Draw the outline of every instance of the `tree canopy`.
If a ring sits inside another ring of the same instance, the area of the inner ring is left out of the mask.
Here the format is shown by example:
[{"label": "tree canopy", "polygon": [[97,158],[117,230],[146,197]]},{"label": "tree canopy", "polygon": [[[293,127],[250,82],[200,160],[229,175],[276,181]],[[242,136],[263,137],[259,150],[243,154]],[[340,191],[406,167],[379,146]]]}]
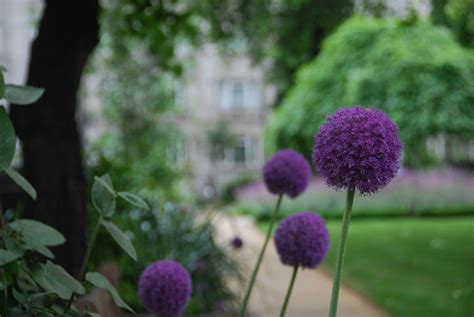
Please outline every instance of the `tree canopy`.
[{"label": "tree canopy", "polygon": [[271,61],[270,78],[277,87],[279,92],[283,94],[292,83],[295,71],[303,64],[309,61],[319,53],[323,39],[333,31],[344,19],[352,14],[353,4],[351,0],[322,0],[318,1],[308,0],[285,0],[281,1],[265,0],[248,1],[244,0],[227,0],[211,1],[200,1],[200,9],[204,18],[210,25],[211,36],[221,42],[230,39],[231,41],[242,40],[252,56],[258,61]]},{"label": "tree canopy", "polygon": [[270,146],[295,148],[305,153],[310,153],[314,135],[326,117],[342,106],[360,105],[375,107],[384,110],[398,124],[405,147],[405,163],[414,164],[424,156],[425,142],[428,137],[440,134],[454,135],[461,138],[470,139],[474,138],[474,55],[471,51],[461,47],[447,30],[422,21],[399,21],[353,17],[346,22],[331,36],[324,42],[322,50],[319,56],[299,70],[295,84],[271,118],[267,132]]},{"label": "tree canopy", "polygon": [[432,11],[431,16],[434,23],[443,25],[449,27],[453,32],[460,43],[465,46],[470,47],[474,47],[474,0],[432,0]]}]

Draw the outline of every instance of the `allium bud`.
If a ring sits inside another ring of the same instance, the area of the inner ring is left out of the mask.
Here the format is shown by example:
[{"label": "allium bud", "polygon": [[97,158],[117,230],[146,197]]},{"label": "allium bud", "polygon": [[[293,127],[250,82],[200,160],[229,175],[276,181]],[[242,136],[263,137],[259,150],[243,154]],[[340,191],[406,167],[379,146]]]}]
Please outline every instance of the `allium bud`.
[{"label": "allium bud", "polygon": [[293,198],[301,194],[307,188],[311,175],[311,168],[304,156],[293,150],[286,149],[279,151],[265,164],[263,173],[264,181],[269,191],[274,194],[285,194],[292,198]]}]

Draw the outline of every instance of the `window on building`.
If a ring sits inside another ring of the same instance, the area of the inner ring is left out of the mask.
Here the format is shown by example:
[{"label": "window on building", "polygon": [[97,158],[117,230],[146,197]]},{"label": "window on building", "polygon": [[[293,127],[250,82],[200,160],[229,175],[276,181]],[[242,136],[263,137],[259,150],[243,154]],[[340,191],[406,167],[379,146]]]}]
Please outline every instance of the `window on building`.
[{"label": "window on building", "polygon": [[225,151],[224,159],[226,163],[236,164],[249,164],[255,161],[255,152],[256,142],[255,138],[247,137],[239,138],[233,147],[228,147]]},{"label": "window on building", "polygon": [[221,82],[220,89],[220,102],[221,108],[226,110],[245,109],[255,109],[258,105],[258,88],[256,83],[251,81],[247,82],[242,80],[225,80]]}]

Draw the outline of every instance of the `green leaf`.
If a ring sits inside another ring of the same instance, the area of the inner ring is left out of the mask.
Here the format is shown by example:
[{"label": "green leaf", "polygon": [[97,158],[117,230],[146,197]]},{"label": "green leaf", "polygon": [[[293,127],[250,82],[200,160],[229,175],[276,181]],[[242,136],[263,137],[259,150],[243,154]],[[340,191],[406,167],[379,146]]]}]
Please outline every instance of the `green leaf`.
[{"label": "green leaf", "polygon": [[30,304],[27,296],[19,292],[14,288],[13,289],[12,293],[14,298],[20,303],[25,306],[29,306]]},{"label": "green leaf", "polygon": [[47,264],[42,264],[38,267],[32,273],[35,280],[42,288],[49,292],[52,292],[56,294],[61,298],[66,300],[70,298],[74,292],[75,293],[81,295],[85,293],[85,290],[81,283],[80,283],[65,271],[62,267],[47,261]]},{"label": "green leaf", "polygon": [[44,89],[30,86],[22,86],[9,84],[5,84],[5,89],[4,98],[10,102],[19,105],[23,105],[30,104],[38,100],[44,93]]},{"label": "green leaf", "polygon": [[107,230],[112,237],[123,250],[131,257],[136,261],[137,261],[137,256],[136,251],[133,245],[130,240],[114,223],[104,220],[102,220],[102,224]]},{"label": "green leaf", "polygon": [[55,258],[53,253],[50,250],[50,249],[45,246],[37,241],[33,239],[29,238],[26,238],[24,239],[25,247],[31,250],[33,250],[39,253],[48,258],[53,259]]},{"label": "green leaf", "polygon": [[16,280],[19,288],[24,291],[30,291],[36,293],[40,291],[38,287],[29,270],[28,266],[23,264],[23,265],[19,266],[18,275],[17,273]]},{"label": "green leaf", "polygon": [[114,196],[116,196],[116,194],[112,184],[112,181],[109,175],[108,174],[104,174],[104,175],[100,177],[96,176],[95,175],[94,180],[98,182],[103,186]]},{"label": "green leaf", "polygon": [[36,190],[33,187],[24,177],[11,167],[9,167],[4,170],[7,175],[21,188],[34,200],[36,200],[37,196]]},{"label": "green leaf", "polygon": [[0,266],[2,266],[15,260],[19,258],[20,256],[21,255],[2,249],[0,249]]},{"label": "green leaf", "polygon": [[133,313],[135,313],[134,312],[131,307],[130,307],[123,301],[114,287],[109,281],[108,279],[101,274],[97,272],[88,272],[85,277],[86,281],[90,282],[93,285],[99,288],[103,288],[107,290],[111,295],[116,305],[120,307],[128,310]]},{"label": "green leaf", "polygon": [[10,166],[12,160],[15,152],[16,146],[16,138],[14,129],[12,124],[7,113],[6,112],[4,107],[0,105],[0,171],[1,171]]},{"label": "green leaf", "polygon": [[91,197],[94,206],[99,212],[99,213],[105,217],[109,217],[112,216],[115,210],[116,203],[115,199],[116,195],[114,190],[112,184],[111,180],[108,174],[106,174],[100,177],[96,177],[92,188]]},{"label": "green leaf", "polygon": [[11,237],[7,235],[3,235],[3,237],[6,249],[10,252],[15,254],[19,256],[22,256],[23,254],[23,250],[20,241],[19,242],[20,239],[16,237]]},{"label": "green leaf", "polygon": [[129,203],[135,206],[146,210],[150,210],[150,209],[146,202],[141,198],[139,196],[132,193],[126,192],[118,192],[117,195]]},{"label": "green leaf", "polygon": [[64,237],[60,232],[53,228],[47,225],[37,221],[29,219],[21,219],[10,223],[9,225],[11,229],[21,234],[25,238],[37,241],[40,244],[47,246],[56,246],[62,244],[66,241]]}]

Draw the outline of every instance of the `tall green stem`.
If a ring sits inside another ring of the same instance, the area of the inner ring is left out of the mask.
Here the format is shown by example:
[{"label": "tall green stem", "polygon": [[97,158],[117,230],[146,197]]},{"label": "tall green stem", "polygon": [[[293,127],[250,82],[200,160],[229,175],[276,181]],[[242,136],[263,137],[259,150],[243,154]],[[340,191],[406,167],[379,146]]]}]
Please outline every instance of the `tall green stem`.
[{"label": "tall green stem", "polygon": [[284,317],[286,312],[286,311],[289,301],[297,274],[298,268],[298,266],[294,266],[293,272],[292,275],[288,289],[280,312],[280,317]]},{"label": "tall green stem", "polygon": [[4,291],[4,316],[7,317],[8,317],[8,288],[6,272],[3,268],[2,270]]},{"label": "tall green stem", "polygon": [[263,246],[259,254],[257,262],[252,273],[251,277],[244,299],[239,315],[240,317],[244,317],[247,309],[248,304],[251,294],[256,278],[258,272],[269,241],[273,230],[274,224],[278,214],[283,196],[281,193],[278,198],[276,206],[271,218],[269,226],[266,235],[265,241]]},{"label": "tall green stem", "polygon": [[[80,282],[82,282],[90,257],[91,253],[96,241],[97,236],[101,226],[103,218],[104,217],[100,216],[94,229],[91,237],[88,243],[88,245],[86,251],[77,279]],[[67,304],[65,312],[67,312],[70,308],[72,304],[75,294],[73,293]]]},{"label": "tall green stem", "polygon": [[354,199],[355,189],[348,189],[346,199],[346,208],[343,217],[340,241],[338,251],[336,264],[336,268],[333,285],[329,315],[329,317],[336,317],[339,293],[343,266],[345,251],[346,244],[352,211],[352,207]]},{"label": "tall green stem", "polygon": [[[8,317],[8,286],[7,281],[6,272],[3,268],[2,271],[3,278],[4,298],[4,317]],[[6,235],[5,229],[5,224],[3,212],[2,200],[0,198],[0,224],[2,232],[2,234]]]},{"label": "tall green stem", "polygon": [[82,282],[92,250],[95,244],[97,236],[101,226],[103,218],[104,217],[100,216],[94,229],[86,250],[85,256],[82,263],[77,279],[80,282]]}]

